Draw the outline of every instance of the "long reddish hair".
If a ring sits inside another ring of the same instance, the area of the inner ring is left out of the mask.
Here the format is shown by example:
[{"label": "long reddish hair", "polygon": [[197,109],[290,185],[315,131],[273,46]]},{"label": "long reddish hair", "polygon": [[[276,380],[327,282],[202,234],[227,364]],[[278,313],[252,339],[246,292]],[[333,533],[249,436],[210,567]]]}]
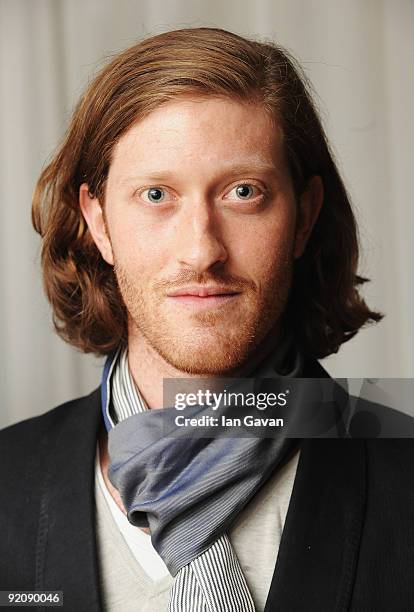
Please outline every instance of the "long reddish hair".
[{"label": "long reddish hair", "polygon": [[81,213],[78,200],[80,184],[87,183],[90,192],[104,202],[104,191],[114,145],[131,126],[160,105],[185,94],[220,95],[236,100],[260,103],[282,127],[287,158],[296,196],[300,196],[312,176],[320,175],[324,186],[324,203],[304,254],[295,262],[293,282],[285,317],[297,340],[308,354],[321,358],[337,351],[340,345],[353,337],[365,323],[379,321],[383,315],[370,310],[358,292],[358,285],[369,280],[358,275],[358,244],[357,227],[348,196],[336,166],[312,99],[306,77],[287,52],[275,44],[252,41],[221,29],[198,28],[171,31],[144,40],[116,56],[92,81],[79,101],[62,144],[39,178],[33,198],[32,217],[34,228],[43,238],[41,259],[45,292],[52,306],[55,329],[62,338],[83,351],[105,356],[127,340],[127,312],[118,288],[113,268],[104,261],[93,240]]}]

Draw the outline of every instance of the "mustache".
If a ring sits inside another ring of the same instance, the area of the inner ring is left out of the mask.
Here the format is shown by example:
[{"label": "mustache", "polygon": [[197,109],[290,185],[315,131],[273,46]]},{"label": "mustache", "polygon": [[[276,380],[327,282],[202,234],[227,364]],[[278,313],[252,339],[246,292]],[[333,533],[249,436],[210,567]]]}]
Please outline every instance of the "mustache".
[{"label": "mustache", "polygon": [[161,291],[171,291],[180,289],[185,285],[199,285],[200,287],[210,285],[220,285],[232,291],[241,291],[249,288],[254,291],[256,290],[256,284],[252,281],[248,279],[244,279],[234,275],[221,272],[215,274],[209,273],[195,273],[189,270],[183,270],[168,279],[163,280],[159,280],[153,284],[154,289]]}]

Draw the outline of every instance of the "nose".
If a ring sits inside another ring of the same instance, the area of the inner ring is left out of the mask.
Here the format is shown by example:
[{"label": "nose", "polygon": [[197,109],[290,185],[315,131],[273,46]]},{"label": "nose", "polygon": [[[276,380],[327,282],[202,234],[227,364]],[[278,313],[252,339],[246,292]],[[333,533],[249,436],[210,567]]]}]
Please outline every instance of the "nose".
[{"label": "nose", "polygon": [[177,241],[176,255],[181,266],[185,268],[189,268],[198,273],[204,272],[216,265],[222,264],[227,260],[228,254],[222,238],[222,229],[217,214],[207,200],[192,202],[187,206],[183,206],[176,231]]}]

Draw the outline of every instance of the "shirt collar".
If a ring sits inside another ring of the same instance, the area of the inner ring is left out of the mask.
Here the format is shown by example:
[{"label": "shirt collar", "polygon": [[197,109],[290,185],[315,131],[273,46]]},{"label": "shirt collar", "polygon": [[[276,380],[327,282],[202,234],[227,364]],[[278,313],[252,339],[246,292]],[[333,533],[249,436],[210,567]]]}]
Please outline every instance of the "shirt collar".
[{"label": "shirt collar", "polygon": [[127,346],[120,346],[114,353],[107,358],[104,368],[101,386],[101,394],[103,418],[107,431],[111,429],[120,421],[140,412],[148,410],[147,404],[139,391],[132,377],[128,363],[128,351]]}]

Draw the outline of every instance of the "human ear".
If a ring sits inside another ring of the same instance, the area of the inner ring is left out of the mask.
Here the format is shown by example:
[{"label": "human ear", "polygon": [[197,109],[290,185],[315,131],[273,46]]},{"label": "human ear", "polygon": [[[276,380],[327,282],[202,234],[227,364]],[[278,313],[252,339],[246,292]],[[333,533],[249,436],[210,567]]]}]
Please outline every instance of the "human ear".
[{"label": "human ear", "polygon": [[85,183],[81,185],[79,192],[79,201],[80,207],[93,239],[103,258],[109,265],[114,265],[114,260],[112,248],[105,222],[102,208],[98,198],[91,196],[89,192],[88,185]]},{"label": "human ear", "polygon": [[322,180],[320,176],[313,176],[310,180],[305,190],[300,197],[296,227],[294,255],[295,259],[300,257],[304,253],[306,246],[314,225],[319,215],[323,202],[324,192]]}]

